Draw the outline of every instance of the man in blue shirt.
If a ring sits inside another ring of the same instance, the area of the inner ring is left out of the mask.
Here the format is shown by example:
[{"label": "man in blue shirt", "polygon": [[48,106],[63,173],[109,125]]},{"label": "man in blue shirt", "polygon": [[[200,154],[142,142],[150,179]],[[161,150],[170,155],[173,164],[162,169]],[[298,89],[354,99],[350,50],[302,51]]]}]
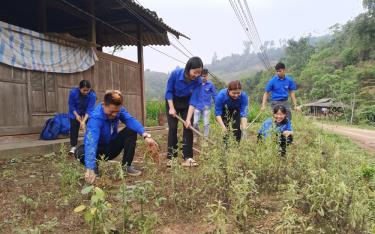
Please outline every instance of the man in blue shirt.
[{"label": "man in blue shirt", "polygon": [[199,101],[194,111],[194,125],[193,123],[195,129],[199,130],[199,122],[201,115],[203,115],[204,131],[204,136],[208,137],[209,131],[210,112],[212,101],[213,100],[215,100],[216,94],[216,89],[214,85],[211,81],[208,80],[208,71],[207,69],[203,69],[202,74],[202,84],[200,88],[199,99]]},{"label": "man in blue shirt", "polygon": [[287,110],[287,117],[290,121],[292,119],[290,106],[288,102],[289,93],[290,94],[295,110],[301,110],[297,105],[295,94],[295,90],[297,90],[297,86],[291,77],[285,74],[285,64],[279,62],[275,67],[277,74],[267,83],[263,97],[261,110],[264,111],[266,108],[266,103],[271,93],[271,105],[273,109],[277,105],[284,105]]},{"label": "man in blue shirt", "polygon": [[[87,125],[87,129],[84,140],[84,144],[77,149],[76,157],[84,164],[86,169],[85,178],[88,183],[93,183],[98,175],[97,159],[100,159],[99,155],[104,155],[104,160],[111,160],[118,156],[123,149],[123,154],[122,165],[126,168],[128,175],[137,176],[141,174],[141,172],[133,167],[131,165],[135,152],[137,136],[137,133],[143,137],[149,147],[158,147],[157,143],[152,139],[150,134],[146,133],[144,127],[133,117],[129,114],[123,106],[123,98],[121,92],[116,90],[106,92],[103,103],[99,104],[91,114]],[[118,132],[118,126],[120,121],[125,124],[125,128]]]}]

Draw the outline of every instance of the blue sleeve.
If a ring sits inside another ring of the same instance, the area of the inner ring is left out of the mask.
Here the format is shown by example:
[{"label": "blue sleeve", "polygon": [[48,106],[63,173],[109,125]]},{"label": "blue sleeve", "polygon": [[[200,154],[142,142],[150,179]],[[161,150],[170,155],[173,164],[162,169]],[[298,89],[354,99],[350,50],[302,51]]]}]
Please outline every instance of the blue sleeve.
[{"label": "blue sleeve", "polygon": [[90,96],[89,99],[86,113],[90,115],[93,110],[94,110],[96,101],[96,95],[94,91],[91,96],[90,94]]},{"label": "blue sleeve", "polygon": [[285,129],[287,131],[293,131],[291,123],[291,121],[288,121],[288,122]]},{"label": "blue sleeve", "polygon": [[136,132],[140,135],[142,135],[145,131],[145,130],[141,123],[128,113],[125,108],[121,108],[120,113],[120,118],[121,122],[123,122],[126,126],[127,127],[132,130]]},{"label": "blue sleeve", "polygon": [[265,88],[266,93],[267,92],[271,92],[273,88],[273,79],[271,79],[267,84]]},{"label": "blue sleeve", "polygon": [[201,97],[200,93],[202,88],[201,84],[200,86],[198,86],[194,89],[189,101],[189,105],[191,105],[195,107],[195,109],[200,102],[201,102],[201,98],[199,97]]},{"label": "blue sleeve", "polygon": [[215,100],[215,116],[221,116],[223,111],[224,103],[224,99],[223,94],[222,96],[220,92],[216,97]]},{"label": "blue sleeve", "polygon": [[265,120],[262,125],[259,131],[257,132],[260,134],[264,136],[265,137],[267,136],[269,131],[270,131],[272,124],[272,120],[273,119],[269,118]]},{"label": "blue sleeve", "polygon": [[101,125],[102,127],[102,122],[100,119],[94,118],[89,118],[87,126],[87,130],[85,134],[84,143],[84,147],[85,153],[84,157],[85,167],[88,169],[92,169],[93,171],[96,167],[96,159],[97,149],[99,140]]},{"label": "blue sleeve", "polygon": [[175,72],[172,72],[167,82],[166,92],[165,95],[165,99],[167,100],[171,100],[173,99],[175,86],[176,78],[177,76]]},{"label": "blue sleeve", "polygon": [[243,117],[247,118],[248,114],[248,98],[247,96],[243,91],[241,97],[240,115],[242,117]]},{"label": "blue sleeve", "polygon": [[289,90],[297,90],[297,86],[293,79],[290,79],[289,84]]},{"label": "blue sleeve", "polygon": [[68,101],[69,111],[70,112],[73,114],[74,111],[77,111],[77,108],[75,104],[76,103],[75,100],[74,101],[76,95],[75,94],[74,90],[72,89],[70,92]]}]

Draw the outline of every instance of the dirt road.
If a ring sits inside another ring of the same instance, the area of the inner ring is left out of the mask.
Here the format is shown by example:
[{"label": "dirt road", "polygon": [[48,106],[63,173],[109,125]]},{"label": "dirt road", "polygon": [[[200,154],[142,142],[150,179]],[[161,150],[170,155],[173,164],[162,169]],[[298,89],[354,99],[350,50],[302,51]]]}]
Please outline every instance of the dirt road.
[{"label": "dirt road", "polygon": [[362,147],[372,152],[375,152],[375,130],[359,129],[360,128],[349,127],[337,125],[325,124],[316,122],[316,125],[328,131],[336,133],[340,135],[346,136],[353,140],[356,143]]}]

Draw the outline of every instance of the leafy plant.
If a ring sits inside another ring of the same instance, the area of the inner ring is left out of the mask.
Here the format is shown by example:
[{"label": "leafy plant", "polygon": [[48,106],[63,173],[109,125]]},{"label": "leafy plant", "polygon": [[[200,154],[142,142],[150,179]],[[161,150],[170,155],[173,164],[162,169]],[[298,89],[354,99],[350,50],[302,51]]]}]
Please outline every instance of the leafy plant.
[{"label": "leafy plant", "polygon": [[86,222],[90,225],[92,233],[110,233],[113,228],[113,224],[114,220],[112,217],[110,212],[113,206],[106,200],[106,195],[104,191],[98,187],[89,186],[84,188],[81,192],[83,195],[91,193],[90,206],[86,208],[86,206],[82,205],[76,207],[74,211],[77,213],[82,211],[86,209],[87,211],[84,214],[84,218]]},{"label": "leafy plant", "polygon": [[208,222],[214,225],[215,229],[214,230],[215,233],[220,234],[224,234],[228,233],[227,230],[227,223],[228,221],[226,213],[226,209],[222,201],[217,201],[216,204],[211,204],[206,207],[210,209],[209,213],[207,217]]}]

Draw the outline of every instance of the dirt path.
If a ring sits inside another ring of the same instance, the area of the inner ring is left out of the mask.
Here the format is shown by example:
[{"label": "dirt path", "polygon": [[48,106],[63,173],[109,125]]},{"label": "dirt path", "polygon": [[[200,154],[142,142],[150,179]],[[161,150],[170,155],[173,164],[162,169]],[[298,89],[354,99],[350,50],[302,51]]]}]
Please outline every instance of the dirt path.
[{"label": "dirt path", "polygon": [[315,124],[319,127],[321,127],[326,130],[332,132],[336,133],[340,135],[346,136],[353,140],[356,143],[362,147],[372,152],[375,152],[375,130],[360,129],[358,128],[349,127],[337,125],[333,125],[320,123],[316,122]]}]

